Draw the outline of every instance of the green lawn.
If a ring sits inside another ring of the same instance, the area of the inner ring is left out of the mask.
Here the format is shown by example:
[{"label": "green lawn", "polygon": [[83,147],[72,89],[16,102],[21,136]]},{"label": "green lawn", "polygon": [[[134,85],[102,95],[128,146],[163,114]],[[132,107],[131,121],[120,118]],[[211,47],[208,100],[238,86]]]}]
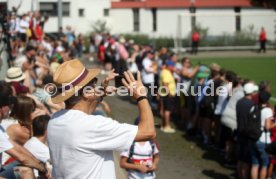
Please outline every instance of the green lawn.
[{"label": "green lawn", "polygon": [[192,62],[195,65],[199,63],[208,65],[214,62],[218,64],[223,68],[231,70],[235,72],[240,76],[244,78],[251,79],[257,82],[258,83],[263,80],[267,80],[270,81],[272,90],[272,96],[276,97],[276,57],[229,57],[225,58],[221,57],[203,58],[199,57],[195,59],[194,60],[191,56]]}]

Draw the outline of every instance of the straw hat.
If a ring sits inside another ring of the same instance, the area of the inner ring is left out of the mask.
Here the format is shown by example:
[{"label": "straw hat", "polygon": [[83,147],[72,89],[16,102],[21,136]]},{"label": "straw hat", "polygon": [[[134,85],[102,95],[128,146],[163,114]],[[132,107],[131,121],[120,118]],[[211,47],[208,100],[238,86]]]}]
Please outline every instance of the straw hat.
[{"label": "straw hat", "polygon": [[24,75],[21,69],[22,68],[17,67],[12,67],[8,69],[7,72],[5,80],[7,83],[14,82],[19,82],[25,79],[25,73]]},{"label": "straw hat", "polygon": [[[86,69],[85,67],[79,60],[75,59],[76,60],[71,60],[66,62],[59,66],[59,67],[54,74],[54,83],[56,84],[57,88],[58,89],[56,94],[52,97],[52,102],[55,103],[60,103],[65,101],[75,94],[77,91],[83,87],[99,74],[101,70],[99,69]],[[60,92],[63,91],[62,93]]]}]

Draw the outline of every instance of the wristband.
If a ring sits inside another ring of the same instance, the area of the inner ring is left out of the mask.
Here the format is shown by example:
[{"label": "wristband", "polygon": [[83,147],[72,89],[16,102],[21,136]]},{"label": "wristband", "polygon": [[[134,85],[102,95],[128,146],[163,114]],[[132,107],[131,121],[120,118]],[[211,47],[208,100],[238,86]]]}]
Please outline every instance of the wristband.
[{"label": "wristband", "polygon": [[147,99],[148,99],[147,96],[141,96],[137,99],[137,103],[142,100]]}]

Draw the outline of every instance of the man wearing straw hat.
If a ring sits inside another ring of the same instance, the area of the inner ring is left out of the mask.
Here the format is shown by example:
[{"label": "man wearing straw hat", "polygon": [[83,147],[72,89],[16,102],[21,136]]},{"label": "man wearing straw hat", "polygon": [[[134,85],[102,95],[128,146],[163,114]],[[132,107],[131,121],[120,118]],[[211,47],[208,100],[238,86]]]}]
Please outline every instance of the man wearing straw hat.
[{"label": "man wearing straw hat", "polygon": [[[103,95],[96,92],[96,76],[100,73],[100,69],[86,69],[79,60],[74,60],[63,63],[54,74],[54,81],[57,88],[57,93],[51,98],[54,103],[65,102],[66,108],[54,114],[49,123],[47,132],[51,158],[53,162],[53,178],[64,178],[68,179],[77,178],[106,179],[112,179],[116,178],[112,151],[120,151],[129,149],[133,141],[145,141],[156,137],[152,112],[150,106],[146,97],[147,95],[145,88],[142,84],[140,74],[137,75],[136,81],[130,72],[124,72],[123,85],[133,92],[133,96],[137,101],[141,119],[138,127],[127,124],[121,124],[114,120],[101,116],[97,116],[91,115],[97,105],[102,100]],[[106,89],[109,81],[118,75],[114,73],[104,80],[102,84],[103,88]],[[90,88],[90,90],[85,89]]]}]

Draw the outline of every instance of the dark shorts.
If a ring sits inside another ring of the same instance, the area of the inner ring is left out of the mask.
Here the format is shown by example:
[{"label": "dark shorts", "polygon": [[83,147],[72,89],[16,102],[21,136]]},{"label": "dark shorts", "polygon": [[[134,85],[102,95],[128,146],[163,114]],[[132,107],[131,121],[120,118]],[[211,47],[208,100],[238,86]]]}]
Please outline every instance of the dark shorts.
[{"label": "dark shorts", "polygon": [[242,136],[238,136],[237,144],[238,148],[238,160],[248,164],[251,164],[251,150],[252,152],[251,148],[253,141],[251,141],[251,140],[247,138]]},{"label": "dark shorts", "polygon": [[253,145],[251,155],[252,164],[253,166],[268,167],[270,163],[270,161],[269,156],[265,150],[266,144],[259,141],[258,141]]},{"label": "dark shorts", "polygon": [[21,41],[26,42],[27,41],[27,37],[26,33],[20,33],[19,36]]},{"label": "dark shorts", "polygon": [[165,96],[167,97],[163,97],[164,110],[167,111],[172,111],[174,108],[175,104],[174,103],[174,99],[176,98],[169,96]]}]

